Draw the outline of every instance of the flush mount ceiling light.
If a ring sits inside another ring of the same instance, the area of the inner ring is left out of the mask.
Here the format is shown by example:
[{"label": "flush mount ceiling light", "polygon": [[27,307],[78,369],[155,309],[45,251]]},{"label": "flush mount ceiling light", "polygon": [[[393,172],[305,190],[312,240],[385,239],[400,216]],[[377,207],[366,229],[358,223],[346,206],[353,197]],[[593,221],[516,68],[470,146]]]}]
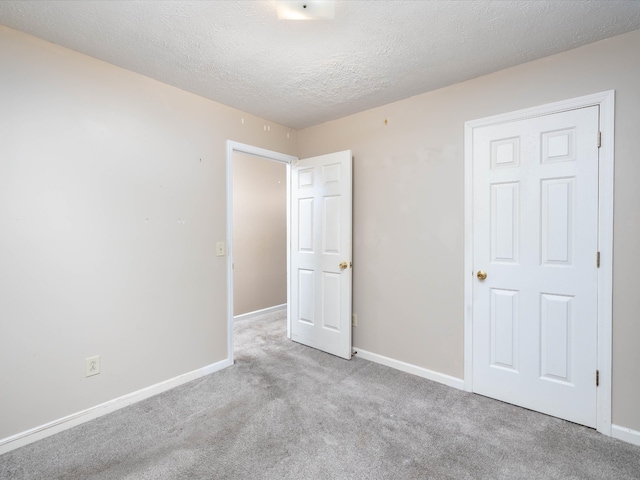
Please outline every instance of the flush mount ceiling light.
[{"label": "flush mount ceiling light", "polygon": [[293,20],[326,20],[335,18],[335,0],[310,0],[306,1],[296,0],[279,0],[276,2],[277,8],[277,13],[278,19]]}]

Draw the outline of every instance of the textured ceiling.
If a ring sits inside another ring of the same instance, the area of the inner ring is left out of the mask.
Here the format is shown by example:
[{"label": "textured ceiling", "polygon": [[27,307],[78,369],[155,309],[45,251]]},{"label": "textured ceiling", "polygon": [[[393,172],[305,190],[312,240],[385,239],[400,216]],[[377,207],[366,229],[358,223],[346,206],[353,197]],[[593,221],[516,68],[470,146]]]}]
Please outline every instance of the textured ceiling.
[{"label": "textured ceiling", "polygon": [[294,128],[302,128],[384,104],[632,30],[640,29],[640,0],[569,1],[565,0],[367,1],[337,0],[334,19],[305,21],[277,20],[275,1],[4,1],[0,2],[0,23],[183,89]]}]

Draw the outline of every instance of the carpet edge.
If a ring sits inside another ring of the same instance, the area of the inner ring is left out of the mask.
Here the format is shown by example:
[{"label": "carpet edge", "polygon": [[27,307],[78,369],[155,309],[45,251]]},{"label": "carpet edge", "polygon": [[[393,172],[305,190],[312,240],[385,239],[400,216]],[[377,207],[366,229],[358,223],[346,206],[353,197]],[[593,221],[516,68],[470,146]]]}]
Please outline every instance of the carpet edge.
[{"label": "carpet edge", "polygon": [[0,439],[0,455],[4,454],[21,447],[89,421],[151,397],[181,385],[231,366],[234,363],[227,358],[217,362],[124,395],[86,409],[19,433]]},{"label": "carpet edge", "polygon": [[460,390],[464,390],[464,380],[462,379],[404,362],[355,347],[353,347],[353,351],[356,352],[358,357],[402,371],[411,374],[430,380],[455,388]]}]

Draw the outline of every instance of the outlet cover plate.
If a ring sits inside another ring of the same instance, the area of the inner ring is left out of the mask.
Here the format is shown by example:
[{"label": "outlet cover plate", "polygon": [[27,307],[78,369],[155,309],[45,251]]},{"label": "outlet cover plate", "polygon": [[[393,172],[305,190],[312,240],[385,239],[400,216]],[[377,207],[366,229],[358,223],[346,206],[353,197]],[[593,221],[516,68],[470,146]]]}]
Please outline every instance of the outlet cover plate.
[{"label": "outlet cover plate", "polygon": [[86,372],[86,378],[100,373],[100,356],[94,356],[86,358],[86,366],[85,364]]}]

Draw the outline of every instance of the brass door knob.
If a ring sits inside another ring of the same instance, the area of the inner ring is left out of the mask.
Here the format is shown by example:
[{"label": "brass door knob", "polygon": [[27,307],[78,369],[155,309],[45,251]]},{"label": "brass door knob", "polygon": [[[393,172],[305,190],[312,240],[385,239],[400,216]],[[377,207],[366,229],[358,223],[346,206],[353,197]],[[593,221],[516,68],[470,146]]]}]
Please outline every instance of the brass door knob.
[{"label": "brass door knob", "polygon": [[344,270],[345,269],[348,267],[348,263],[346,262],[341,262],[339,265],[340,269]]},{"label": "brass door knob", "polygon": [[483,279],[484,281],[487,277],[487,273],[485,271],[479,270],[477,273],[477,278],[482,281]]}]

